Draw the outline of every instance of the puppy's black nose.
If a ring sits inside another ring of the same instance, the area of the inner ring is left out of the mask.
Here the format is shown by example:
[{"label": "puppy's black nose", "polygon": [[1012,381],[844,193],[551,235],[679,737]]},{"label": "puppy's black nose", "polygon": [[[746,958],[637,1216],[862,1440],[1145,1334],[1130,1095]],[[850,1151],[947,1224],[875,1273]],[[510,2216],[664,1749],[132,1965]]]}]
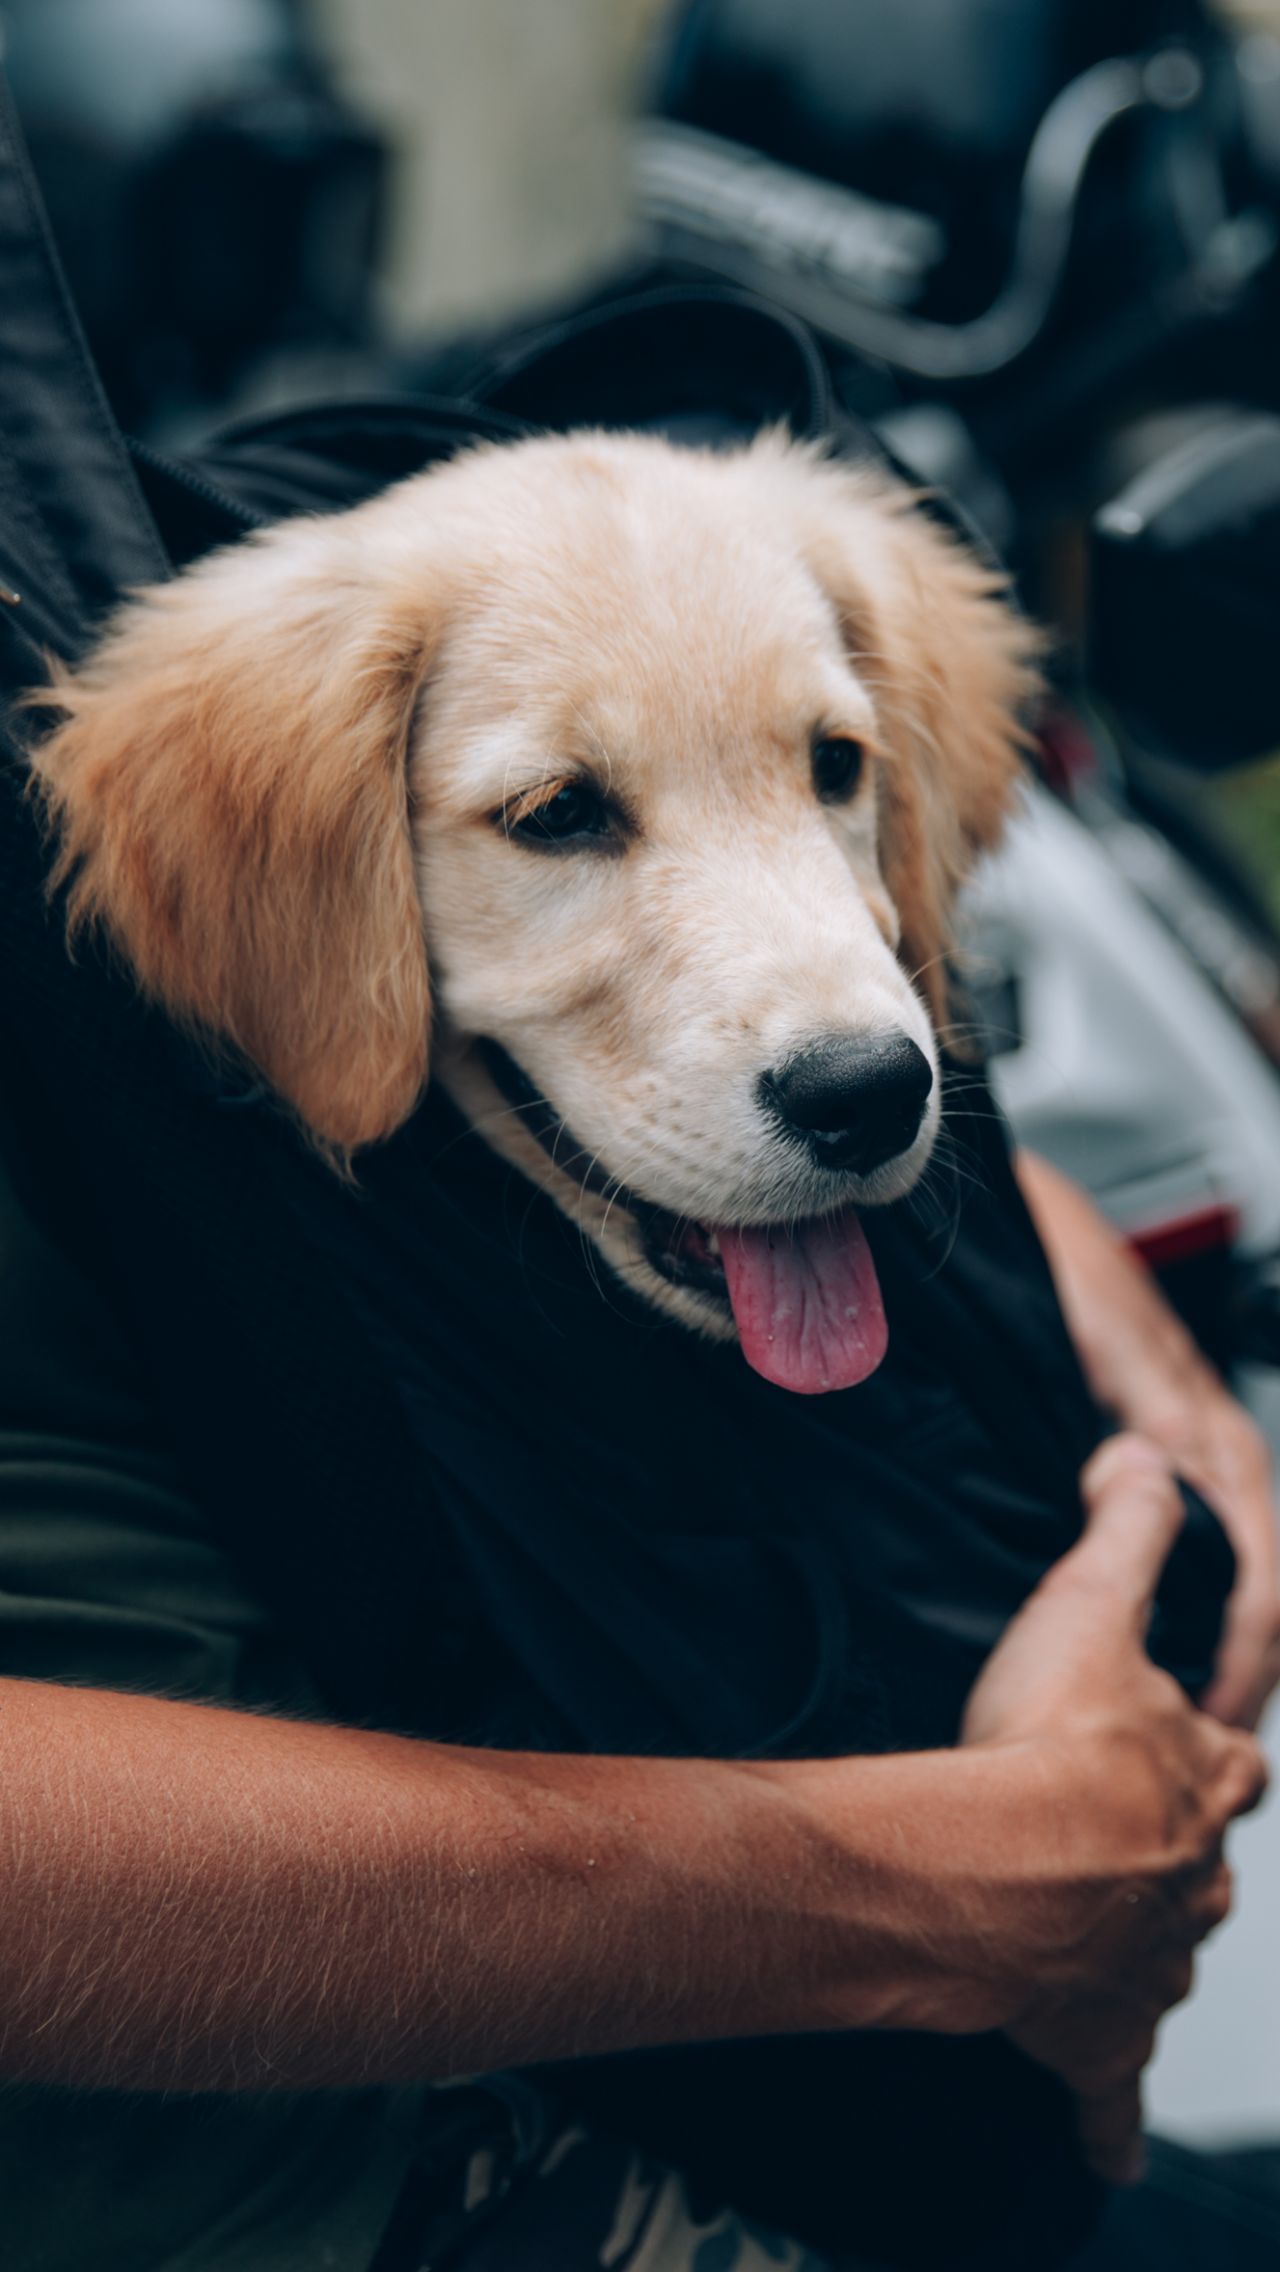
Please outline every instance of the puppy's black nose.
[{"label": "puppy's black nose", "polygon": [[791,1133],[802,1136],[813,1158],[820,1165],[868,1174],[909,1148],[918,1133],[933,1083],[933,1072],[925,1055],[908,1036],[901,1032],[875,1036],[830,1035],[816,1041],[761,1080],[762,1099]]}]

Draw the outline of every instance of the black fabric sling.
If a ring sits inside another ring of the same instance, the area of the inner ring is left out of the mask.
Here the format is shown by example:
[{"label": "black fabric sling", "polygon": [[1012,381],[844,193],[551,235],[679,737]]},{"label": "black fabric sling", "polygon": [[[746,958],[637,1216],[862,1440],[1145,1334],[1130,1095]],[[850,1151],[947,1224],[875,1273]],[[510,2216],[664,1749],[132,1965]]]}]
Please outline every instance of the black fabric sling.
[{"label": "black fabric sling", "polygon": [[[434,1097],[347,1192],[327,1178],[280,1113],[216,1078],[97,949],[70,963],[42,891],[43,851],[17,762],[6,768],[0,846],[1,1031],[21,1114],[30,1201],[107,1289],[142,1356],[194,1493],[299,1647],[336,1715],[415,1731],[519,1743],[717,1752],[862,1749],[951,1740],[964,1692],[1011,1610],[1078,1529],[1074,1473],[1099,1432],[978,1076],[953,1074],[956,1137],[971,1173],[931,1219],[903,1207],[871,1225],[892,1325],[891,1359],[873,1384],[805,1411],[719,1351],[595,1291],[561,1218],[482,1148]],[[347,502],[479,435],[606,417],[702,436],[785,415],[803,432],[831,417],[812,341],[739,295],[650,302],[502,361],[477,403],[336,406],[237,429],[185,467],[142,453],[130,473],[38,234],[8,116],[0,113],[0,273],[21,274],[22,318],[0,297],[0,419],[6,483],[23,488],[4,569],[23,598],[0,608],[9,689],[38,675],[38,646],[76,653],[111,593],[286,509]],[[804,2235],[922,2267],[1048,2267],[1066,2258],[1092,2207],[1062,2093],[1003,2042],[872,2037],[745,2045],[593,2063],[562,2075],[564,2089],[732,2197]],[[1163,1593],[1155,1649],[1191,1683],[1204,1676],[1231,1561],[1218,1527],[1197,1503]]]}]

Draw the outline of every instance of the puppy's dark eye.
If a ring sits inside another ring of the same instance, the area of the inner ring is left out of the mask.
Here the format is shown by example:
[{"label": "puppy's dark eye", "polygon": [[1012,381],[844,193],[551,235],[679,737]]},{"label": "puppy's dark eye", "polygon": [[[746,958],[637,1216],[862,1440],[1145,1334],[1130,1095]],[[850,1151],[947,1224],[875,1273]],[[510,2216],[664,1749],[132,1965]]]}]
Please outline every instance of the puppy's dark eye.
[{"label": "puppy's dark eye", "polygon": [[853,737],[816,737],[811,750],[812,775],[818,798],[825,803],[840,803],[851,797],[858,787],[864,768],[864,752],[862,744]]},{"label": "puppy's dark eye", "polygon": [[587,783],[566,782],[536,804],[527,798],[503,816],[506,833],[529,846],[547,848],[571,844],[575,841],[608,835],[612,817],[605,799]]}]

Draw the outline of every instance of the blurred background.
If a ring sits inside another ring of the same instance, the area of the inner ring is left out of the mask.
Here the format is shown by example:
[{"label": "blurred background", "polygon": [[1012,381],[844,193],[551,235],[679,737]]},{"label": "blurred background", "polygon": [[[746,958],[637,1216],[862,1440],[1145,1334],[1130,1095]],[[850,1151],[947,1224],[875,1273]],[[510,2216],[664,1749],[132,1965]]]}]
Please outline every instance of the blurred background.
[{"label": "blurred background", "polygon": [[[646,0],[2,0],[4,59],[75,296],[122,424],[154,447],[194,451],[224,421],[312,400],[447,391],[495,330],[656,282],[717,281],[759,293],[814,328],[830,375],[835,419],[868,424],[915,479],[940,486],[1015,571],[1023,597],[1053,633],[1053,689],[1025,814],[970,898],[967,939],[971,994],[1017,1132],[1082,1179],[1158,1271],[1201,1338],[1280,1442],[1280,361],[1280,5],[1248,0]],[[1167,2025],[1150,2095],[1157,2124],[1192,2139],[1280,2135],[1280,1805],[1242,1829],[1240,1915],[1207,1953],[1194,2002]]]}]

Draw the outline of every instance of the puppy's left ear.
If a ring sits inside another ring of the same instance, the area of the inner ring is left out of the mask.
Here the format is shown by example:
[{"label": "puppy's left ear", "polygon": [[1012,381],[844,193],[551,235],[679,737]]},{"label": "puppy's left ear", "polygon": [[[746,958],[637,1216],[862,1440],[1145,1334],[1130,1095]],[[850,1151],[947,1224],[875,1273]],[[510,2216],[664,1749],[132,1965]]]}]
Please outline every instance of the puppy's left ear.
[{"label": "puppy's left ear", "polygon": [[55,686],[50,701],[61,720],[32,753],[33,770],[60,847],[55,880],[66,885],[70,927],[99,927],[125,957],[143,990],[177,1019],[233,1044],[253,1062],[321,1144],[338,1157],[388,1133],[408,1116],[426,1080],[431,997],[409,825],[406,759],[414,709],[442,607],[421,548],[401,541],[403,524],[376,502],[344,516],[291,523],[222,553],[129,604],[89,659]]},{"label": "puppy's left ear", "polygon": [[901,956],[940,1024],[947,1010],[947,960],[955,895],[978,854],[995,846],[1014,800],[1041,680],[1036,665],[1043,637],[1010,606],[1004,579],[922,509],[911,493],[876,474],[817,464],[810,477],[825,494],[822,510],[809,516],[807,555],[838,613],[851,659],[873,698],[889,754],[879,773],[882,868],[902,926]]}]

